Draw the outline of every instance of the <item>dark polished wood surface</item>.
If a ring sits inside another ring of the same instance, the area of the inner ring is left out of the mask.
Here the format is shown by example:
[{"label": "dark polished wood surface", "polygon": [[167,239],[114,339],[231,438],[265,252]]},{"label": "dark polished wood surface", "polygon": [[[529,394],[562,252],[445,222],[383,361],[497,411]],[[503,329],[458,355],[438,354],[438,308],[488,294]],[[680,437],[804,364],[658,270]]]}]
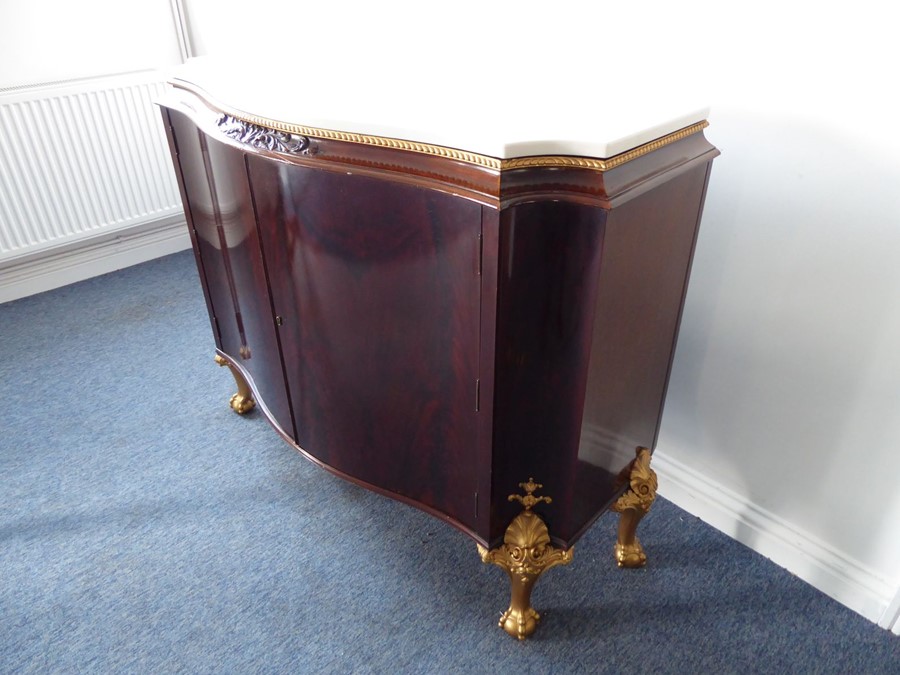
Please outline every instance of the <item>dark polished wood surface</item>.
[{"label": "dark polished wood surface", "polygon": [[636,446],[655,446],[710,163],[718,153],[698,132],[605,172],[578,168],[495,170],[435,156],[324,139],[309,139],[302,153],[289,154],[230,139],[215,126],[216,114],[199,101],[163,109],[218,348],[244,370],[268,417],[308,456],[340,475],[439,515],[487,546],[495,546],[521,507],[506,498],[532,476],[554,500],[537,508],[557,545],[568,548],[617,497],[616,475],[633,459]]},{"label": "dark polished wood surface", "polygon": [[477,267],[482,206],[474,202],[390,181],[271,162],[259,157],[248,158],[259,222],[264,224],[262,242],[269,268],[279,272],[270,276],[275,313],[281,318],[281,339],[299,446],[326,464],[366,482],[429,505],[474,529],[475,516],[476,390],[480,317],[480,285]]},{"label": "dark polished wood surface", "polygon": [[[497,301],[492,484],[492,493],[503,497],[516,491],[517,484],[533,476],[555,502],[541,512],[553,537],[567,542],[573,530],[569,515],[576,468],[573,460],[577,452],[595,302],[607,213],[602,209],[564,201],[537,201],[517,204],[501,212]],[[495,498],[490,540],[498,539],[520,508],[514,503]]]},{"label": "dark polished wood surface", "polygon": [[169,114],[179,153],[181,183],[186,198],[185,207],[190,211],[196,251],[202,262],[201,271],[211,316],[218,331],[217,347],[239,359],[252,378],[260,394],[260,401],[285,430],[293,430],[280,352],[271,305],[266,270],[262,257],[256,220],[242,152],[197,130],[194,124],[184,115],[172,110]]}]

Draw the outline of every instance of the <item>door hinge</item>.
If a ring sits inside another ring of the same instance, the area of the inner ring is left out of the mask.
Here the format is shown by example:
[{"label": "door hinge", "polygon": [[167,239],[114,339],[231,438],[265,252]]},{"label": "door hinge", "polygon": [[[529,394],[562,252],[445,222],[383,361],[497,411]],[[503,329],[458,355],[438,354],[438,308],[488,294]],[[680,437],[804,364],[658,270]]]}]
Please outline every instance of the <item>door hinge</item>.
[{"label": "door hinge", "polygon": [[479,413],[480,407],[480,379],[476,379],[475,388],[475,411]]}]

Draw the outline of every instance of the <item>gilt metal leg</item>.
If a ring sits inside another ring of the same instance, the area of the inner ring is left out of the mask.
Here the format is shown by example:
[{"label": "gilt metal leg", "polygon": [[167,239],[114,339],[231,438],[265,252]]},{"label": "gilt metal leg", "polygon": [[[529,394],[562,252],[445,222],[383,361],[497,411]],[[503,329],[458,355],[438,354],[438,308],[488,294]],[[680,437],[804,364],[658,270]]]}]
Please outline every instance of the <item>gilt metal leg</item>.
[{"label": "gilt metal leg", "polygon": [[230,398],[230,406],[237,414],[245,414],[254,408],[255,404],[250,387],[241,372],[236,368],[225,358],[218,354],[215,357],[215,362],[220,366],[228,366],[239,390]]},{"label": "gilt metal leg", "polygon": [[534,632],[541,616],[531,607],[531,592],[539,576],[548,569],[557,565],[570,563],[573,556],[573,547],[565,551],[552,547],[547,527],[541,518],[530,509],[541,501],[549,504],[552,500],[548,497],[535,497],[532,493],[543,486],[529,479],[528,483],[520,483],[527,495],[509,495],[509,501],[519,500],[525,509],[515,518],[505,532],[503,546],[489,550],[478,544],[478,551],[483,562],[496,564],[507,572],[511,583],[511,595],[510,606],[501,616],[499,626],[512,636],[523,640]]},{"label": "gilt metal leg", "polygon": [[638,448],[636,458],[620,476],[622,482],[628,481],[629,486],[625,493],[613,504],[612,509],[620,514],[617,542],[615,546],[615,557],[619,567],[634,568],[643,566],[648,559],[636,535],[636,530],[639,523],[649,510],[656,496],[657,486],[657,476],[650,466],[651,452],[646,448]]}]

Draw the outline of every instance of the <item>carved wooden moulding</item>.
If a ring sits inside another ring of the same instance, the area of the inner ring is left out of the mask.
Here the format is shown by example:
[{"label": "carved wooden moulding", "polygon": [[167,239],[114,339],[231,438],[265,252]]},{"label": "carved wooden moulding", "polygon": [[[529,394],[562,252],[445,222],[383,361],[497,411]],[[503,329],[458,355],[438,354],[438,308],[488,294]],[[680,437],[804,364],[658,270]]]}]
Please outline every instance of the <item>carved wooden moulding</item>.
[{"label": "carved wooden moulding", "polygon": [[217,123],[219,130],[225,135],[241,143],[260,149],[291,154],[314,154],[314,149],[309,138],[305,136],[291,134],[248,122],[223,113]]}]

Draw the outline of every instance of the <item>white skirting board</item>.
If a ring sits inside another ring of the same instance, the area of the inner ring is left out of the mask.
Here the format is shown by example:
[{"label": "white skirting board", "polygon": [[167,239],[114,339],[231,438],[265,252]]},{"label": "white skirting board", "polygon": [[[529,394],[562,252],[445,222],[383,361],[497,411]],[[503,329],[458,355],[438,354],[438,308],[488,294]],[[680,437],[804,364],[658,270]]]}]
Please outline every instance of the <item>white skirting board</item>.
[{"label": "white skirting board", "polygon": [[0,303],[17,299],[63,286],[183,250],[192,247],[183,215],[175,215],[83,239],[0,262]]},{"label": "white skirting board", "polygon": [[894,588],[871,569],[814,536],[795,527],[706,476],[667,456],[664,450],[654,452],[653,465],[658,474],[660,495],[724,533],[749,547],[859,614],[882,627],[900,634],[900,588]]},{"label": "white skirting board", "polygon": [[898,588],[893,599],[884,613],[883,618],[879,623],[882,627],[891,629],[894,634],[900,636],[900,588]]}]

